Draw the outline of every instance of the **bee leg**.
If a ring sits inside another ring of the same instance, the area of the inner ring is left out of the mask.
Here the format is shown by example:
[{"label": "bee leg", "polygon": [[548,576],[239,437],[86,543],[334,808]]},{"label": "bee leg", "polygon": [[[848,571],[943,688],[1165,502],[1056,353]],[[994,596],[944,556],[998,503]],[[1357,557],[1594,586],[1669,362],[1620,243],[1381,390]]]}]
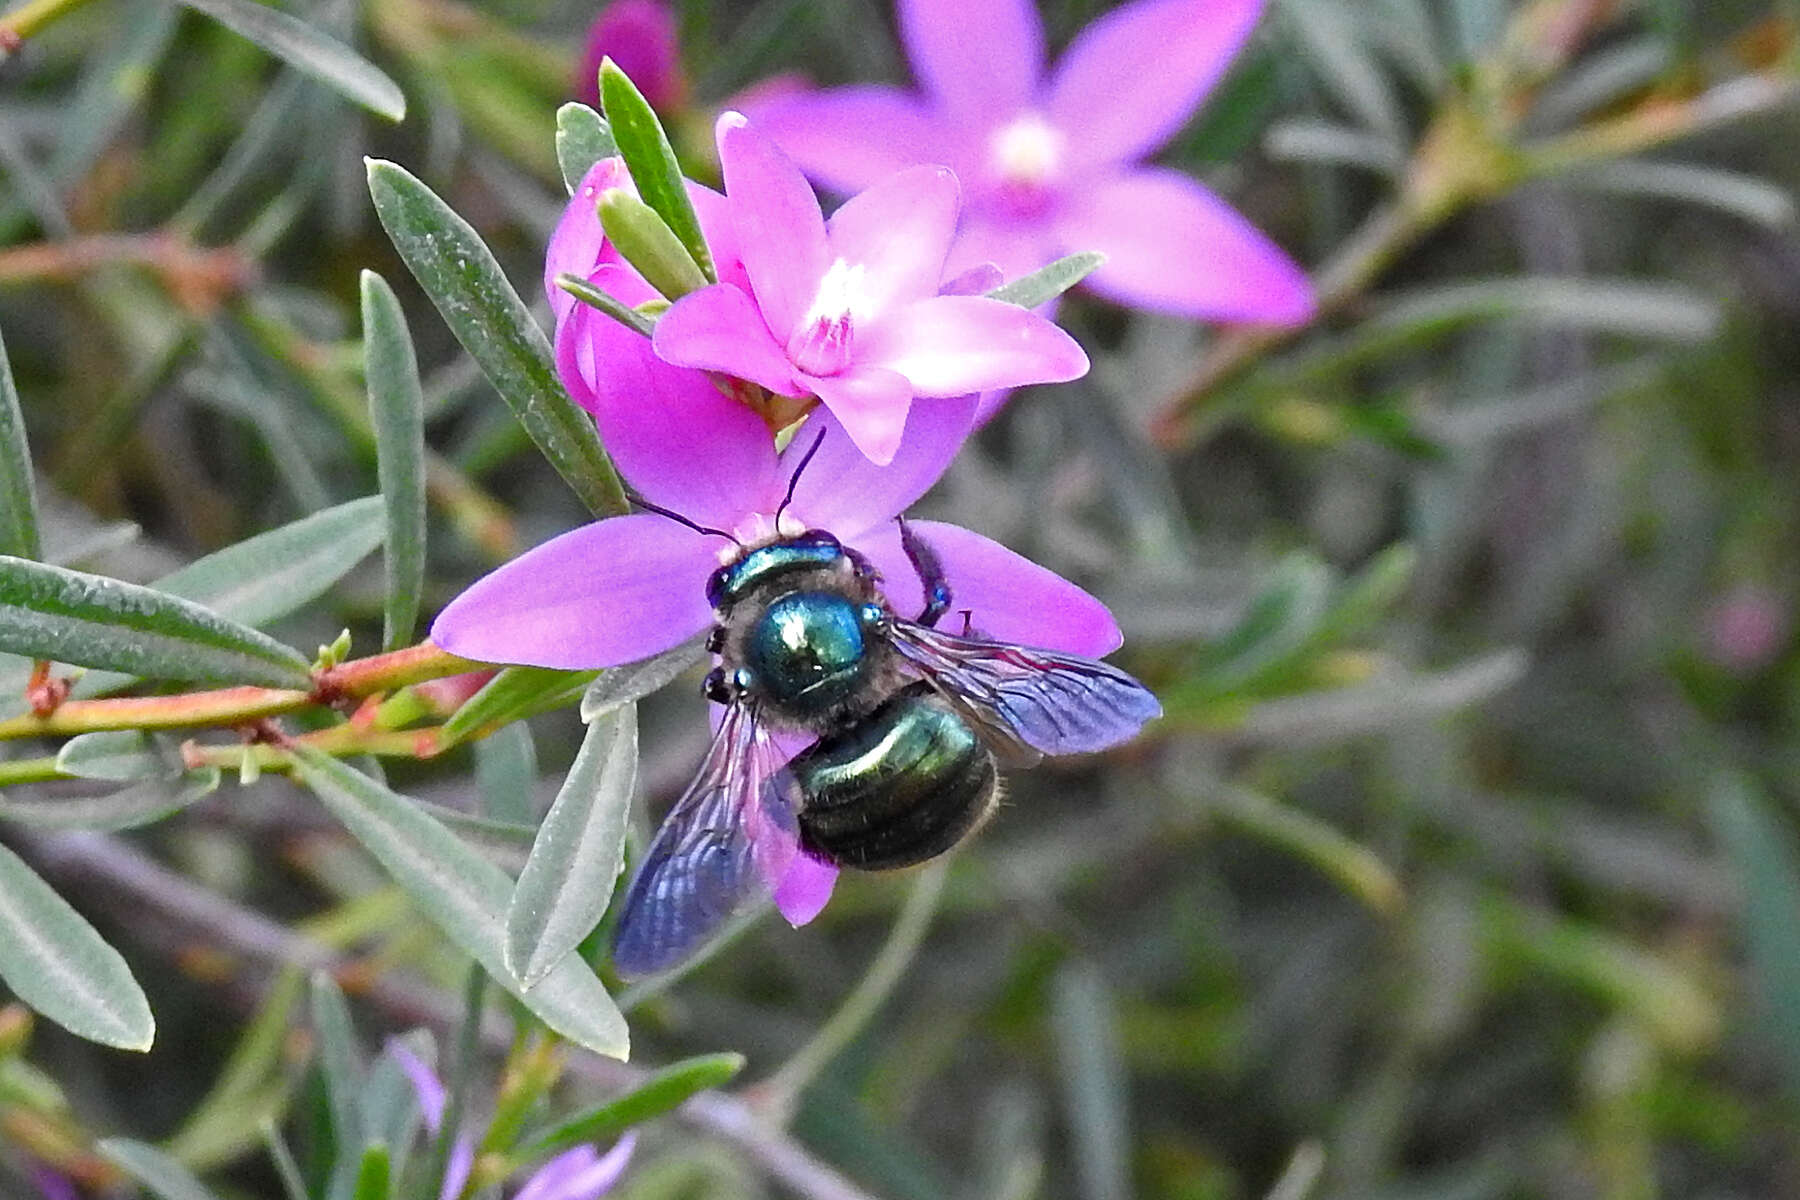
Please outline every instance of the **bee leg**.
[{"label": "bee leg", "polygon": [[925,606],[916,621],[920,624],[932,628],[950,607],[952,595],[937,555],[925,541],[914,533],[904,518],[898,518],[898,524],[902,547],[920,580],[925,598]]},{"label": "bee leg", "polygon": [[962,627],[961,636],[966,637],[972,636],[972,617],[973,609],[965,608],[959,611],[962,618]]}]

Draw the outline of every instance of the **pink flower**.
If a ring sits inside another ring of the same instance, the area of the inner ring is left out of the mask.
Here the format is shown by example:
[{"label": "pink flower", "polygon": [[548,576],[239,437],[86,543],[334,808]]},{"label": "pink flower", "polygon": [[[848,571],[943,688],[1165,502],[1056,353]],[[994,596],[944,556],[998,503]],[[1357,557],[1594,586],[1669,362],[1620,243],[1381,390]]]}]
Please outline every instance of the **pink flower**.
[{"label": "pink flower", "polygon": [[1047,74],[1043,30],[1030,0],[898,0],[899,25],[921,92],[863,85],[781,97],[754,108],[756,123],[820,184],[847,193],[915,163],[947,164],[966,188],[963,228],[947,264],[951,273],[984,260],[998,263],[1008,279],[1023,275],[1066,253],[1097,249],[1109,257],[1086,284],[1118,303],[1202,319],[1280,323],[1304,322],[1315,306],[1304,272],[1221,198],[1184,174],[1140,162],[1177,131],[1220,77],[1257,22],[1264,0],[1135,0],[1084,28]]},{"label": "pink flower", "polygon": [[[643,498],[753,546],[810,528],[824,529],[874,563],[894,610],[914,614],[924,606],[922,586],[902,547],[896,517],[938,479],[972,428],[976,401],[972,394],[913,406],[892,461],[879,467],[861,453],[834,412],[817,409],[780,455],[760,417],[721,392],[706,374],[630,356],[608,364],[618,375],[589,396],[604,441],[621,473]],[[447,607],[432,627],[432,641],[450,652],[477,660],[571,669],[601,669],[646,658],[702,634],[716,619],[706,596],[708,580],[731,545],[727,538],[695,531],[660,515],[641,513],[598,521],[555,538],[473,584]],[[1117,649],[1122,635],[1104,605],[1083,590],[979,534],[950,524],[914,522],[940,558],[957,610],[970,609],[972,625],[990,638],[1095,658]],[[814,916],[829,895],[836,870],[800,853],[776,885],[777,906],[796,925]],[[797,462],[819,441],[779,523],[776,518]]]},{"label": "pink flower", "polygon": [[[623,1174],[635,1148],[636,1132],[628,1132],[603,1156],[591,1145],[578,1145],[550,1159],[531,1175],[513,1196],[513,1200],[596,1200],[610,1190]],[[435,1072],[400,1041],[389,1041],[386,1051],[407,1077],[419,1105],[427,1133],[435,1137],[442,1127],[447,1099],[445,1087]],[[474,1165],[476,1137],[466,1130],[459,1130],[447,1159],[438,1200],[454,1200],[463,1193]]]},{"label": "pink flower", "polygon": [[676,16],[670,8],[657,0],[615,0],[601,10],[588,30],[576,85],[576,98],[590,105],[599,105],[597,75],[603,59],[610,57],[629,76],[652,106],[663,112],[679,110],[687,101],[688,83],[679,58]]},{"label": "pink flower", "polygon": [[849,201],[826,221],[808,184],[791,162],[738,114],[728,112],[718,122],[718,141],[731,222],[749,285],[726,279],[677,300],[656,324],[654,351],[669,364],[726,373],[789,397],[818,396],[858,448],[879,466],[893,459],[914,397],[949,398],[989,389],[1075,379],[1087,371],[1087,356],[1069,336],[1038,314],[978,295],[941,295],[946,258],[956,227],[960,192],[954,175],[942,167],[915,167],[886,178]]}]

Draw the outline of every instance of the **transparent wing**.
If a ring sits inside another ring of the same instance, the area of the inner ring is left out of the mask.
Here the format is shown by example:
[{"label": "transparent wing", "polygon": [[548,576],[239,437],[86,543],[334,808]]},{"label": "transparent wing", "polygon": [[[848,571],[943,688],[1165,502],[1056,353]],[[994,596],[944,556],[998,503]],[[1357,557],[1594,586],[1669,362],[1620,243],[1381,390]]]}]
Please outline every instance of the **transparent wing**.
[{"label": "transparent wing", "polygon": [[663,821],[629,887],[614,937],[613,963],[621,975],[640,976],[668,970],[699,950],[731,917],[770,893],[796,851],[797,825],[779,790],[763,786],[773,772],[777,753],[750,706],[738,704],[727,709],[698,773]]},{"label": "transparent wing", "polygon": [[920,676],[966,712],[1004,750],[1059,755],[1099,751],[1127,741],[1162,710],[1154,695],[1133,677],[1103,662],[1059,653],[952,634],[903,620],[895,622],[890,637],[896,650]]}]

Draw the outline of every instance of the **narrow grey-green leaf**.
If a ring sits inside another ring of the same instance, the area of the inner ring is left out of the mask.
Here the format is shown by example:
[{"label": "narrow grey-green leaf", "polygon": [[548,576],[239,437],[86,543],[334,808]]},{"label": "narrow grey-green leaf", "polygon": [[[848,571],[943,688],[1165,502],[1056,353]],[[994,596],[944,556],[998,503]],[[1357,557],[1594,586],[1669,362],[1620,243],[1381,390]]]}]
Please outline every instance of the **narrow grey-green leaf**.
[{"label": "narrow grey-green leaf", "polygon": [[164,1152],[150,1145],[128,1139],[116,1138],[100,1141],[96,1147],[100,1154],[144,1186],[159,1200],[216,1200],[215,1194],[205,1188],[189,1170]]},{"label": "narrow grey-green leaf", "polygon": [[583,303],[600,311],[627,328],[647,338],[653,334],[655,323],[650,316],[620,301],[586,281],[570,273],[560,273],[556,279],[557,286]]},{"label": "narrow grey-green leaf", "polygon": [[311,1021],[318,1045],[318,1065],[324,1085],[333,1139],[336,1147],[338,1167],[334,1173],[333,1190],[347,1190],[354,1178],[355,1158],[363,1143],[361,1096],[364,1085],[364,1070],[349,1007],[341,989],[328,973],[321,971],[312,974],[310,990]]},{"label": "narrow grey-green leaf", "polygon": [[618,150],[643,201],[659,214],[686,248],[709,282],[717,282],[716,270],[671,144],[652,107],[625,73],[610,58],[603,61],[598,78],[603,111]]},{"label": "narrow grey-green leaf", "polygon": [[32,467],[20,403],[10,368],[4,341],[0,338],[0,554],[35,559],[41,555],[36,513]]},{"label": "narrow grey-green leaf", "polygon": [[222,776],[218,767],[210,766],[173,778],[147,779],[119,791],[95,797],[48,795],[32,789],[15,788],[0,793],[0,819],[38,828],[111,832],[151,824],[194,804],[218,789]]},{"label": "narrow grey-green leaf", "polygon": [[1130,1195],[1126,1086],[1113,997],[1100,968],[1084,960],[1065,965],[1055,978],[1052,991],[1051,1022],[1055,1034],[1078,1182],[1077,1193],[1088,1200],[1122,1200]]},{"label": "narrow grey-green leaf", "polygon": [[558,378],[549,342],[475,230],[417,178],[389,161],[367,160],[368,183],[378,216],[400,255],[466,351],[472,356],[543,454],[596,516],[620,515],[628,510],[622,486],[600,443],[592,418],[576,408]]},{"label": "narrow grey-green leaf", "polygon": [[380,544],[383,536],[382,498],[366,497],[329,508],[207,555],[157,581],[155,589],[208,607],[218,614],[251,626],[262,626],[284,617],[325,593]]},{"label": "narrow grey-green leaf", "polygon": [[382,276],[366,269],[360,277],[367,394],[377,449],[379,483],[386,513],[384,631],[383,648],[392,651],[412,643],[425,576],[426,534],[425,447],[423,421],[424,400],[413,343],[397,298]]},{"label": "narrow grey-green leaf", "polygon": [[1028,308],[1034,308],[1059,296],[1104,264],[1106,256],[1100,252],[1084,251],[1062,257],[1022,278],[1003,285],[986,294],[991,298]]},{"label": "narrow grey-green leaf", "polygon": [[20,999],[47,1018],[83,1038],[120,1049],[148,1051],[156,1029],[146,998],[122,957],[100,937],[94,928],[12,851],[0,845],[0,976]]},{"label": "narrow grey-green leaf", "polygon": [[486,727],[508,723],[541,710],[539,706],[547,697],[557,696],[573,688],[585,688],[598,673],[523,666],[502,669],[446,721],[440,732],[440,740],[450,745]]},{"label": "narrow grey-green leaf", "polygon": [[1800,865],[1792,851],[1793,829],[1776,820],[1750,780],[1738,774],[1723,774],[1712,784],[1708,799],[1712,825],[1736,879],[1740,895],[1739,922],[1762,1011],[1763,1029],[1786,1064],[1788,1093],[1800,1096],[1800,928],[1794,920],[1800,909]]},{"label": "narrow grey-green leaf", "polygon": [[141,676],[306,689],[311,687],[310,664],[297,651],[197,604],[151,588],[0,555],[0,651]]},{"label": "narrow grey-green leaf", "polygon": [[303,72],[309,74],[360,105],[395,122],[404,118],[406,107],[405,96],[391,78],[341,42],[286,13],[253,0],[179,0],[183,4],[215,20]]},{"label": "narrow grey-green leaf", "polygon": [[625,840],[638,761],[636,706],[625,705],[590,723],[583,744],[557,797],[541,825],[530,856],[518,880],[507,917],[506,957],[509,968],[524,987],[532,988],[559,963],[569,957],[604,915],[623,864]]},{"label": "narrow grey-green leaf", "polygon": [[264,1118],[260,1131],[283,1189],[285,1200],[309,1200],[309,1193],[297,1161],[272,1118]]},{"label": "narrow grey-green leaf", "polygon": [[617,148],[606,122],[596,111],[584,104],[570,101],[557,111],[555,145],[560,169],[568,192],[572,195],[595,163],[617,154]]},{"label": "narrow grey-green leaf", "polygon": [[642,660],[605,670],[588,687],[582,698],[580,712],[582,720],[590,723],[607,713],[659,690],[705,657],[706,635],[701,635],[669,650]]},{"label": "narrow grey-green leaf", "polygon": [[486,818],[498,822],[535,827],[539,815],[534,795],[538,774],[535,745],[528,724],[520,721],[505,726],[475,745],[477,788]]},{"label": "narrow grey-green leaf", "polygon": [[119,781],[132,781],[174,774],[176,770],[159,751],[149,735],[140,730],[94,731],[76,736],[62,746],[56,757],[57,769],[82,778]]},{"label": "narrow grey-green leaf", "polygon": [[522,990],[505,967],[505,918],[512,886],[504,874],[406,799],[316,749],[303,745],[294,750],[299,775],[361,844],[382,863],[398,884],[451,941],[476,958],[495,980],[520,997],[552,1030],[592,1051],[620,1059],[627,1057],[629,1040],[624,1018],[591,969],[577,956],[566,958],[529,992]]},{"label": "narrow grey-green leaf", "polygon": [[522,1165],[529,1165],[582,1144],[609,1142],[628,1130],[672,1110],[700,1091],[721,1087],[741,1071],[745,1061],[742,1055],[728,1052],[696,1056],[662,1069],[634,1090],[566,1119],[534,1141],[515,1158]]}]

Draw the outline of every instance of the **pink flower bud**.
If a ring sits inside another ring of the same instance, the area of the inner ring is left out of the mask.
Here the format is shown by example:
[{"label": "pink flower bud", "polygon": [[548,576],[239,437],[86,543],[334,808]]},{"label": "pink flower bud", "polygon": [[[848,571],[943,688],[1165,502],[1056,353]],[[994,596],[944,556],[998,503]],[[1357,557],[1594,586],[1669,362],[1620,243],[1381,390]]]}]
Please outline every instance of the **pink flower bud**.
[{"label": "pink flower bud", "polygon": [[626,73],[654,108],[666,112],[679,109],[686,103],[688,83],[680,62],[675,15],[668,6],[655,0],[616,0],[602,9],[588,31],[577,81],[577,98],[591,105],[598,104],[597,77],[602,60],[609,57]]}]

